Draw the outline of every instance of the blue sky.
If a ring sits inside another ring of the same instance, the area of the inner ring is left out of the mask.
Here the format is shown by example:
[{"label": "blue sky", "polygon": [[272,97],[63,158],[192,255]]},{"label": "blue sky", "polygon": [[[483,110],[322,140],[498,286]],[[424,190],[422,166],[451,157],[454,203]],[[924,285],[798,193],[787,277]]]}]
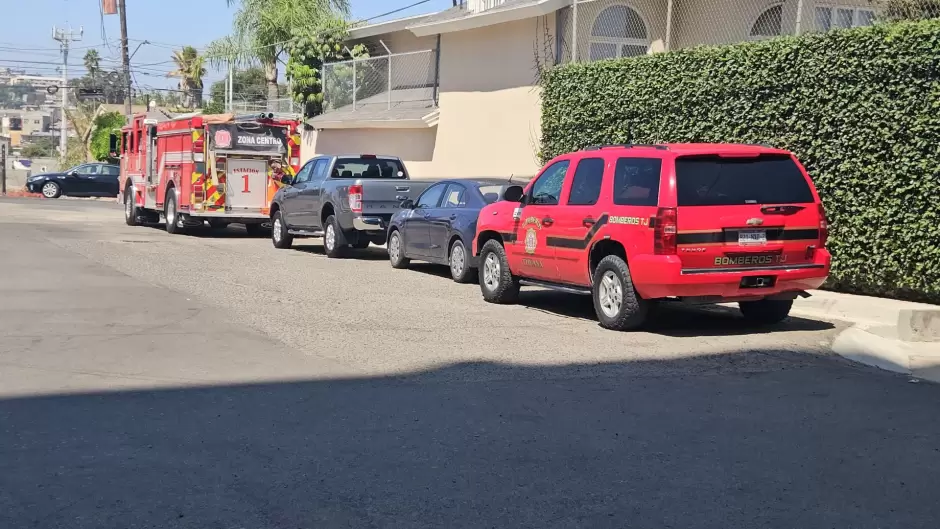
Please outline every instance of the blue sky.
[{"label": "blue sky", "polygon": [[[53,25],[64,26],[70,24],[75,30],[84,25],[83,41],[75,43],[69,59],[71,77],[83,75],[82,56],[90,46],[98,49],[105,67],[116,67],[120,65],[119,24],[118,15],[102,17],[100,13],[101,0],[1,0],[0,17],[3,22],[0,32],[0,68],[22,68],[32,73],[56,75],[56,67],[62,65],[57,43],[51,36]],[[164,75],[172,68],[168,62],[172,49],[187,45],[200,47],[230,31],[234,9],[225,8],[225,0],[128,0],[128,30],[131,53],[142,40],[149,40],[152,44],[142,46],[131,61],[137,83],[142,87],[172,87],[177,82]],[[351,0],[353,19],[369,18],[416,3],[421,0]],[[397,18],[446,9],[452,5],[452,0],[430,0],[387,18]],[[206,81],[206,85],[222,77],[221,72],[211,72]]]}]

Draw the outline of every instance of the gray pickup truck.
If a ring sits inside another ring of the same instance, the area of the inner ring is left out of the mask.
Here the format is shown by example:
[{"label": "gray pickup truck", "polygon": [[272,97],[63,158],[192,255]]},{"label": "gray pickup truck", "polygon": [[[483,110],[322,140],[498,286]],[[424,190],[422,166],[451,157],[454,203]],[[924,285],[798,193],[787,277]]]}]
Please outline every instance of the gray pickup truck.
[{"label": "gray pickup truck", "polygon": [[365,248],[371,243],[381,245],[386,243],[388,223],[405,199],[413,199],[435,182],[410,180],[402,161],[398,157],[355,154],[335,156],[318,156],[309,161],[277,191],[270,206],[273,245],[278,248],[290,248],[295,237],[323,237],[326,256],[338,258],[348,247]]}]

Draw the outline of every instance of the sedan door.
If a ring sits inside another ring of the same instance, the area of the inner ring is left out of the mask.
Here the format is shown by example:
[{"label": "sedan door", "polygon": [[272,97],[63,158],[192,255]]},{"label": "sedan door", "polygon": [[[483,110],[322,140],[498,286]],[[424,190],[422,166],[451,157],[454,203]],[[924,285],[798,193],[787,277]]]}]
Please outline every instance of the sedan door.
[{"label": "sedan door", "polygon": [[119,167],[114,165],[101,165],[99,174],[93,178],[93,191],[96,195],[108,197],[113,197],[119,195]]},{"label": "sedan door", "polygon": [[422,258],[428,257],[430,253],[430,230],[429,226],[431,214],[438,206],[447,185],[446,183],[439,183],[430,187],[421,194],[416,202],[413,210],[403,220],[403,232],[406,255]]},{"label": "sedan door", "polygon": [[456,183],[450,183],[443,196],[440,206],[430,211],[430,216],[428,220],[429,230],[429,257],[437,261],[446,262],[449,256],[449,244],[451,235],[453,231],[453,222],[458,219],[459,209],[466,206],[466,189],[463,185]]}]

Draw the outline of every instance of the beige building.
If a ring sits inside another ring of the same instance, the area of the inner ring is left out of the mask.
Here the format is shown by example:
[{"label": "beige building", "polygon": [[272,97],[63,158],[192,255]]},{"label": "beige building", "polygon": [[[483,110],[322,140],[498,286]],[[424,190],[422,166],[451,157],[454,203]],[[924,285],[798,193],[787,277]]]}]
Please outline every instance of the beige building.
[{"label": "beige building", "polygon": [[323,71],[324,113],[308,121],[312,129],[304,134],[303,156],[307,159],[318,154],[367,153],[396,155],[403,158],[414,178],[505,176],[533,176],[539,168],[540,96],[537,81],[539,72],[555,64],[648,54],[706,44],[723,44],[803,32],[872,24],[878,11],[871,0],[591,0],[574,3],[570,0],[469,0],[439,13],[355,27],[350,33],[351,44],[366,44],[371,58],[328,65]]}]

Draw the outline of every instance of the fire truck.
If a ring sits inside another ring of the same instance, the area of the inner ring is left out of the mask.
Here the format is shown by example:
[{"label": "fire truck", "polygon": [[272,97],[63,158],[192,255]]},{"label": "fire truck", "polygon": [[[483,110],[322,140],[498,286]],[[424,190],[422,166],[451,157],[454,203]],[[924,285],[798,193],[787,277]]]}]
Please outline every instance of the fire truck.
[{"label": "fire truck", "polygon": [[206,225],[221,228],[231,223],[243,223],[250,234],[257,233],[269,220],[269,205],[279,187],[299,170],[300,154],[299,120],[278,118],[272,114],[247,116],[187,114],[170,117],[158,112],[151,111],[136,115],[112,140],[112,151],[120,156],[120,199],[124,206],[126,224],[133,226],[143,222],[158,223],[163,217],[168,233],[180,233],[188,228]]}]

